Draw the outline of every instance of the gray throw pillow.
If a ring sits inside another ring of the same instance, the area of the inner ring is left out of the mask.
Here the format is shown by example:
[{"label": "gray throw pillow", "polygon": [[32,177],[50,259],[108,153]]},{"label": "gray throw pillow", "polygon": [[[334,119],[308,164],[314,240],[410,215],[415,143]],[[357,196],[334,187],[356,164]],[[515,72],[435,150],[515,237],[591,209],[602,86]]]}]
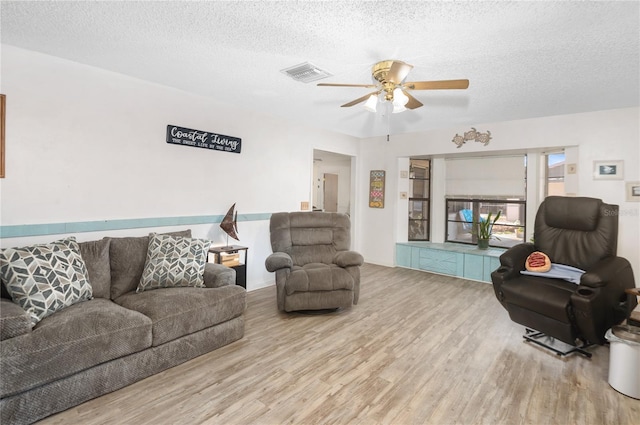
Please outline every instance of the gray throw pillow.
[{"label": "gray throw pillow", "polygon": [[170,287],[204,287],[204,280],[203,276],[208,252],[211,242],[207,240],[181,237],[151,233],[149,237],[149,242],[145,266],[136,292],[141,292],[145,290]]},{"label": "gray throw pillow", "polygon": [[64,308],[81,301],[92,299],[92,288],[90,284],[87,269],[80,253],[80,249],[74,237],[64,239],[47,244],[41,244],[18,248],[8,248],[0,250],[0,276],[2,281],[14,302],[21,306],[29,315],[34,326],[42,319]]},{"label": "gray throw pillow", "polygon": [[[109,251],[111,282],[110,298],[114,300],[129,292],[135,291],[140,281],[145,265],[149,242],[149,236],[135,237],[111,238]],[[170,235],[191,238],[191,230],[187,229],[182,231],[166,233]]]}]

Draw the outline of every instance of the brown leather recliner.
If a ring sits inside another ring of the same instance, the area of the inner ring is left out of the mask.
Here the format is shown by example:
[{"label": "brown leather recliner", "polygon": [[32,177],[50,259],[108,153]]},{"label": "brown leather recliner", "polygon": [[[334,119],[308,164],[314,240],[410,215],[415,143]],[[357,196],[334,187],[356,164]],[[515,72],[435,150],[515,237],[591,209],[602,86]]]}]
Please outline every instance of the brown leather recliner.
[{"label": "brown leather recliner", "polygon": [[[627,297],[624,289],[636,287],[630,263],[624,258],[617,256],[618,216],[618,206],[603,203],[600,199],[581,197],[568,197],[550,196],[545,199],[540,206],[535,219],[534,243],[525,243],[512,247],[500,256],[500,267],[491,274],[495,296],[508,312],[513,321],[561,341],[576,346],[579,340],[586,344],[604,344],[606,330],[624,320],[637,303],[635,297]],[[553,263],[568,265],[585,270],[579,285],[560,279],[520,274],[525,268],[525,260],[533,251],[540,251],[548,255]]]}]

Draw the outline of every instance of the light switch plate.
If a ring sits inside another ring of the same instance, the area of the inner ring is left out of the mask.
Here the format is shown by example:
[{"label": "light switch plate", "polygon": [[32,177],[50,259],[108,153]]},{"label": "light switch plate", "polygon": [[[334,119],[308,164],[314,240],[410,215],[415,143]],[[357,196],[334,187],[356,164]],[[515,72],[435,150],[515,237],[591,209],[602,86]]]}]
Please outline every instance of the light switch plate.
[{"label": "light switch plate", "polygon": [[303,201],[300,203],[300,207],[302,211],[306,211],[309,210],[309,202],[307,201]]},{"label": "light switch plate", "polygon": [[408,171],[404,170],[403,169],[400,173],[400,177],[403,178],[408,178]]},{"label": "light switch plate", "polygon": [[407,192],[400,192],[400,199],[407,199]]},{"label": "light switch plate", "polygon": [[577,170],[577,164],[573,163],[569,164],[567,164],[567,174],[576,174]]}]

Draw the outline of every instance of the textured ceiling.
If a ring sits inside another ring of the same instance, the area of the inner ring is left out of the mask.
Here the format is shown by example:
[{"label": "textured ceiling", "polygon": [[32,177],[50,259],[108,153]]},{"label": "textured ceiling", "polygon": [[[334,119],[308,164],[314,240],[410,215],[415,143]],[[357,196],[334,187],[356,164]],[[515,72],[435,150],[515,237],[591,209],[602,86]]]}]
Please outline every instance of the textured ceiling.
[{"label": "textured ceiling", "polygon": [[[640,2],[386,2],[366,1],[332,2],[151,2],[147,1],[13,2],[3,0],[0,5],[2,43],[53,55],[214,98],[220,101],[359,137],[377,136],[387,134],[407,133],[445,127],[466,127],[483,123],[636,106],[640,105]],[[321,82],[369,84],[371,64],[383,59],[399,59],[414,65],[407,81],[469,78],[469,90],[412,92],[426,106],[391,116],[389,123],[379,115],[365,111],[362,104],[347,109],[338,106],[366,94],[369,89],[320,87],[291,80],[279,70],[307,61],[334,74]]]}]

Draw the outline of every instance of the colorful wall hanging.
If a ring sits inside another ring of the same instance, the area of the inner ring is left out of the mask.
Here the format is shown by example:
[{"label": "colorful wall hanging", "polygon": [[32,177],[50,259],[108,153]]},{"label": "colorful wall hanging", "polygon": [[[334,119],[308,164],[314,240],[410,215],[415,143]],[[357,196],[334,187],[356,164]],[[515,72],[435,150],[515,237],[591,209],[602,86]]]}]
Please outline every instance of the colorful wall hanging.
[{"label": "colorful wall hanging", "polygon": [[370,173],[370,183],[369,206],[371,208],[384,208],[385,182],[385,170],[371,170]]}]

